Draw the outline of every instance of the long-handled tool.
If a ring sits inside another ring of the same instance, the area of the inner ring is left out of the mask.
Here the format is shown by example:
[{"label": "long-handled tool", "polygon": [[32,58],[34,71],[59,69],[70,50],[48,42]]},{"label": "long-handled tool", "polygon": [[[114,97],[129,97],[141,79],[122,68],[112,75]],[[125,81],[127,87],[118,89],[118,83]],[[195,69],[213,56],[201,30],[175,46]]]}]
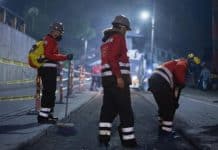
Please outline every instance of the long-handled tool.
[{"label": "long-handled tool", "polygon": [[[75,133],[74,124],[72,123],[60,122],[56,124],[58,128],[58,133],[65,135],[73,135]],[[69,73],[71,73],[70,68],[71,70],[71,61],[69,61],[68,72],[68,78],[67,93],[66,98],[65,113],[65,118],[67,118],[68,110],[69,99],[70,93],[70,81],[71,83],[70,78],[71,74]]]},{"label": "long-handled tool", "polygon": [[71,61],[70,59],[68,66],[68,80],[67,89],[66,102],[65,113],[65,117],[67,117],[68,110],[68,106],[70,93],[70,83],[71,85],[70,81],[71,83],[70,79],[71,75],[70,74],[71,70],[70,72],[71,66]]}]

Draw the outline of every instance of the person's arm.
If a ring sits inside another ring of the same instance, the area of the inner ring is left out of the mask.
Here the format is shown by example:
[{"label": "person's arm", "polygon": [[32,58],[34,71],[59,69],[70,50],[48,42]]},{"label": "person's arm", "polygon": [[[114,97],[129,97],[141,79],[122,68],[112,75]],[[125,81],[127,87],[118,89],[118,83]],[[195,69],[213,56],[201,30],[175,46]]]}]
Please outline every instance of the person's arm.
[{"label": "person's arm", "polygon": [[44,39],[45,43],[45,57],[50,60],[55,61],[62,61],[67,60],[67,56],[62,54],[57,53],[55,52],[57,48],[57,46],[55,42],[54,40],[53,42],[53,40],[49,38],[46,38]]},{"label": "person's arm", "polygon": [[121,73],[119,63],[119,59],[121,54],[122,42],[122,36],[120,35],[115,35],[113,38],[113,40],[111,45],[111,49],[110,49],[108,58],[110,67],[111,67],[112,72],[116,77],[117,85],[119,88],[123,88],[124,86],[124,81],[121,75]]},{"label": "person's arm", "polygon": [[180,61],[179,63],[178,61],[175,67],[174,71],[173,75],[174,73],[175,82],[175,86],[180,87],[181,89],[185,87],[185,79],[187,71],[187,62],[185,61]]}]

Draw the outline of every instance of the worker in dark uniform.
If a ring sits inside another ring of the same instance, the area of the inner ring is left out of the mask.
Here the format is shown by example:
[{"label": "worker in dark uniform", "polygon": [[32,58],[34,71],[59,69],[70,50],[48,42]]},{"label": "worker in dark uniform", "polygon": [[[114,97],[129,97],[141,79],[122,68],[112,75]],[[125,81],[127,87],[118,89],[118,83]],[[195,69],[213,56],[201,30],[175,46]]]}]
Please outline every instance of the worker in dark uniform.
[{"label": "worker in dark uniform", "polygon": [[58,62],[61,61],[70,60],[73,58],[73,54],[63,55],[59,53],[59,50],[58,43],[61,39],[64,32],[63,24],[60,22],[55,22],[50,26],[50,30],[49,34],[44,37],[44,44],[45,42],[44,53],[45,57],[43,66],[38,69],[38,73],[41,78],[43,87],[42,91],[41,106],[37,119],[39,124],[40,123],[45,123],[52,124],[56,123],[56,122],[58,118],[54,117],[53,114],[55,103],[56,80],[57,76],[57,70]]},{"label": "worker in dark uniform", "polygon": [[200,59],[192,54],[189,54],[187,58],[185,60],[185,58],[174,60],[168,61],[162,64],[154,70],[154,71],[149,79],[149,90],[152,92],[156,102],[158,106],[158,119],[160,123],[159,126],[159,134],[162,138],[163,137],[175,138],[175,134],[173,132],[173,123],[174,115],[176,110],[179,106],[178,102],[180,95],[181,91],[185,86],[185,80],[186,74],[190,67],[191,66],[200,64]]},{"label": "worker in dark uniform", "polygon": [[103,104],[101,110],[99,126],[99,142],[102,144],[108,145],[110,139],[112,123],[116,116],[119,115],[120,119],[120,125],[118,128],[119,133],[122,144],[125,147],[136,147],[137,145],[134,132],[134,122],[133,111],[131,105],[130,90],[129,85],[131,84],[130,73],[130,67],[129,60],[127,54],[127,50],[125,38],[125,35],[128,30],[131,30],[129,19],[122,15],[118,15],[120,16],[116,16],[112,23],[113,27],[105,30],[103,40],[102,38],[103,43],[101,46],[102,75],[103,97]]}]

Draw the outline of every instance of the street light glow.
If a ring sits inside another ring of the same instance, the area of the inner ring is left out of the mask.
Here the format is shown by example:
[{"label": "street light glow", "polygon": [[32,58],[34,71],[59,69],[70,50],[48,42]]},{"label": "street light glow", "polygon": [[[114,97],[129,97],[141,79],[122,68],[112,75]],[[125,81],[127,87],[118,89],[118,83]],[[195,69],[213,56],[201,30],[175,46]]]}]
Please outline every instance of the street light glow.
[{"label": "street light glow", "polygon": [[135,28],[137,29],[135,30],[136,34],[140,34],[140,29],[139,28]]},{"label": "street light glow", "polygon": [[140,14],[140,18],[143,20],[147,20],[150,16],[150,13],[147,11],[142,11]]}]

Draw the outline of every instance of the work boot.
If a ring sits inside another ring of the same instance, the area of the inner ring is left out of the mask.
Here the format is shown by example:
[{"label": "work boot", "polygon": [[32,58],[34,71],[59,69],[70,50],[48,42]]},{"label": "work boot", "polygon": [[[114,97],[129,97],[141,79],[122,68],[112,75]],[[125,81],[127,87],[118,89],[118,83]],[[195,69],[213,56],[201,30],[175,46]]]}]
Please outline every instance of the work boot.
[{"label": "work boot", "polygon": [[172,133],[175,139],[178,139],[182,137],[177,133],[175,129],[172,131]]},{"label": "work boot", "polygon": [[135,138],[130,140],[123,140],[122,134],[123,135],[122,133],[121,126],[119,126],[118,129],[119,136],[123,147],[128,148],[135,148],[139,146],[137,143]]},{"label": "work boot", "polygon": [[38,115],[37,120],[39,124],[56,124],[57,122],[57,120],[47,117],[43,117]]},{"label": "work boot", "polygon": [[54,117],[53,114],[49,114],[48,118],[58,121],[58,117]]},{"label": "work boot", "polygon": [[181,137],[179,136],[176,134],[174,134],[176,133],[172,131],[170,132],[162,130],[159,130],[159,138],[167,141],[172,141],[177,140]]},{"label": "work boot", "polygon": [[137,148],[139,146],[136,141],[135,139],[131,140],[125,141],[122,142],[122,146],[126,148]]},{"label": "work boot", "polygon": [[54,114],[54,108],[51,108],[51,110],[48,115],[49,118],[54,120],[58,121],[58,117],[55,116],[55,118],[53,114]]},{"label": "work boot", "polygon": [[102,146],[109,147],[110,136],[102,135],[98,135],[98,137],[99,145]]}]

